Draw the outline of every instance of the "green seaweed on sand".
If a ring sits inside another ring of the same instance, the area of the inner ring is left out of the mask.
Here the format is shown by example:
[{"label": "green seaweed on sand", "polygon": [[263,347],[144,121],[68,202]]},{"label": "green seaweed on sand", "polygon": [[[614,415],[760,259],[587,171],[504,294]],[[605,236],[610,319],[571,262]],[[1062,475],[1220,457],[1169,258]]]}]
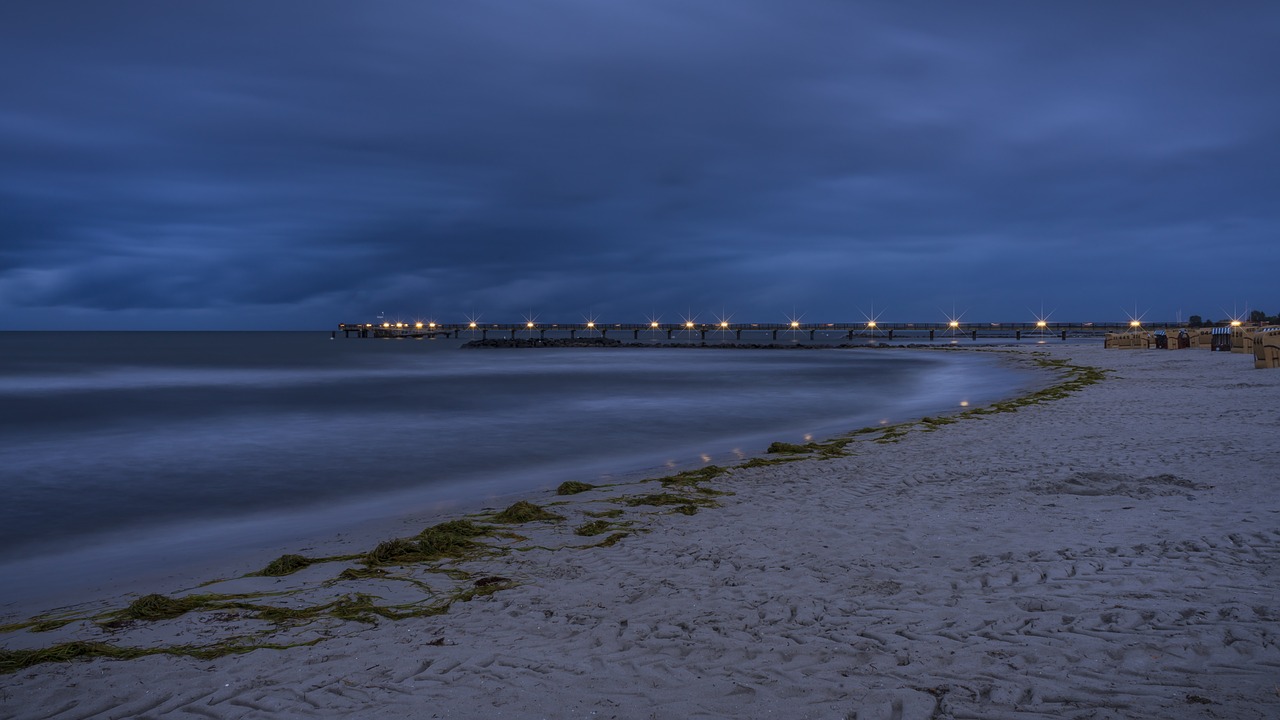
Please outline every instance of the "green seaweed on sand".
[{"label": "green seaweed on sand", "polygon": [[847,454],[845,450],[846,446],[853,441],[851,437],[833,439],[822,442],[810,442],[803,444],[799,444],[784,442],[774,442],[767,448],[766,453],[771,454],[794,456],[795,455],[810,455],[817,452],[823,460],[843,456]]},{"label": "green seaweed on sand", "polygon": [[836,438],[819,444],[820,452],[820,456],[824,459],[845,456],[849,454],[846,449],[848,445],[852,443],[852,438]]},{"label": "green seaweed on sand", "polygon": [[137,599],[124,609],[113,615],[117,620],[144,620],[148,621],[175,618],[194,610],[207,609],[219,607],[223,598],[211,595],[195,595],[178,598],[173,598],[159,594],[148,594]]},{"label": "green seaweed on sand", "polygon": [[625,514],[624,510],[617,508],[599,511],[585,511],[584,514],[590,517],[601,518],[615,518],[620,517]]},{"label": "green seaweed on sand", "polygon": [[391,564],[398,564],[417,561],[420,557],[415,543],[405,538],[395,538],[381,542],[364,556],[365,565],[372,566]]},{"label": "green seaweed on sand", "polygon": [[1093,366],[1073,365],[1064,359],[1054,359],[1036,358],[1035,363],[1041,367],[1063,371],[1063,378],[1061,382],[1026,395],[993,404],[986,408],[977,408],[962,413],[960,417],[972,417],[1007,412],[1016,412],[1021,408],[1062,399],[1089,386],[1105,380],[1107,371]]},{"label": "green seaweed on sand", "polygon": [[796,454],[809,453],[818,450],[819,446],[817,443],[797,444],[785,442],[774,442],[769,445],[766,452],[770,454]]},{"label": "green seaweed on sand", "polygon": [[630,535],[630,533],[624,532],[618,532],[610,535],[606,538],[592,547],[611,547],[626,537]]},{"label": "green seaweed on sand", "polygon": [[908,433],[911,427],[911,423],[905,423],[894,425],[882,427],[883,433],[880,437],[875,439],[875,442],[882,444],[895,443]]},{"label": "green seaweed on sand", "polygon": [[[729,469],[721,466],[712,464],[695,470],[685,471],[659,479],[663,486],[668,488],[681,487],[691,487],[698,488],[700,483],[706,482],[727,473]],[[705,489],[700,489],[706,493]]]},{"label": "green seaweed on sand", "polygon": [[241,637],[224,642],[205,646],[192,646],[188,645],[144,648],[120,646],[107,643],[78,641],[59,644],[45,648],[24,650],[0,650],[0,674],[11,673],[47,662],[68,662],[80,659],[103,658],[125,660],[152,655],[184,656],[202,660],[210,660],[234,654],[242,654],[261,649],[274,649],[281,650],[298,647],[312,646],[324,640],[319,638],[293,644],[240,643]]},{"label": "green seaweed on sand", "polygon": [[33,632],[46,632],[58,629],[72,623],[86,619],[81,613],[66,613],[61,615],[45,614],[36,616],[24,621],[0,625],[0,634],[13,632],[21,630],[29,630]]},{"label": "green seaweed on sand", "polygon": [[572,495],[588,491],[596,488],[596,486],[588,483],[577,481],[565,481],[559,485],[556,491],[556,495]]},{"label": "green seaweed on sand", "polygon": [[261,576],[276,577],[288,575],[310,566],[319,561],[297,554],[285,554],[272,561],[256,574]]},{"label": "green seaweed on sand", "polygon": [[596,520],[583,524],[575,529],[575,534],[579,536],[595,536],[604,533],[614,525],[606,520]]},{"label": "green seaweed on sand", "polygon": [[418,550],[431,559],[443,557],[462,557],[482,547],[474,538],[494,535],[493,529],[482,525],[478,525],[468,520],[454,520],[428,527],[417,536]]},{"label": "green seaweed on sand", "polygon": [[756,457],[742,463],[737,467],[746,468],[751,468],[772,466],[790,462],[794,462],[805,458],[788,457],[784,458],[766,458]]},{"label": "green seaweed on sand", "polygon": [[943,426],[959,422],[955,418],[949,417],[936,417],[924,416],[920,421],[924,426],[924,432],[933,432]]},{"label": "green seaweed on sand", "polygon": [[563,516],[552,513],[537,505],[523,500],[515,503],[501,512],[492,516],[492,521],[507,524],[517,524],[536,521],[563,521]]},{"label": "green seaweed on sand", "polygon": [[388,574],[385,569],[374,567],[367,567],[365,568],[345,568],[337,577],[338,580],[364,580],[385,578]]},{"label": "green seaweed on sand", "polygon": [[453,595],[450,602],[466,602],[479,597],[487,597],[497,592],[515,587],[517,583],[507,578],[496,576],[491,576],[476,580],[472,588],[463,589]]},{"label": "green seaweed on sand", "polygon": [[718,503],[708,498],[667,493],[654,493],[641,496],[623,497],[622,502],[628,506],[635,507],[644,505],[660,507],[665,506],[690,506],[717,507]]},{"label": "green seaweed on sand", "polygon": [[362,558],[368,568],[383,565],[416,563],[448,558],[465,558],[490,550],[486,545],[476,542],[475,538],[494,535],[494,529],[465,520],[453,520],[426,528],[414,538],[395,538],[382,542]]}]

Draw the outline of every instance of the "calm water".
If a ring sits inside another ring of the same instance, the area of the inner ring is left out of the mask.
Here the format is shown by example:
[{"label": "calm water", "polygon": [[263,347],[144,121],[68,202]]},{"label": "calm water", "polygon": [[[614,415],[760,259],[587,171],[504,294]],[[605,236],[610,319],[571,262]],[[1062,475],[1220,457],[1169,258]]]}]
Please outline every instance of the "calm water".
[{"label": "calm water", "polygon": [[327,333],[0,333],[0,560],[69,548],[132,541],[162,543],[199,525],[206,541],[218,542],[219,533],[245,538],[248,519],[258,518],[260,542],[276,542],[313,524],[369,520],[413,511],[444,499],[475,500],[582,480],[650,473],[760,453],[771,441],[830,435],[887,419],[902,419],[1008,395],[1029,380],[984,356],[877,350],[767,351],[687,349],[622,349],[464,350],[455,341],[330,339]]}]

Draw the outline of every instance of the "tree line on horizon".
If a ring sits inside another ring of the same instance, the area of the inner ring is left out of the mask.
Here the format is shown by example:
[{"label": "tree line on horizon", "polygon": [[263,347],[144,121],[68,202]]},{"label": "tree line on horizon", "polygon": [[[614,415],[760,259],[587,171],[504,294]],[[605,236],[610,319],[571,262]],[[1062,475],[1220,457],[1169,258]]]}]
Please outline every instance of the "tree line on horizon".
[{"label": "tree line on horizon", "polygon": [[[1259,310],[1252,310],[1246,320],[1251,323],[1270,324],[1280,324],[1280,313],[1269,316],[1263,311]],[[1188,320],[1188,327],[1203,327],[1228,324],[1233,320],[1232,318],[1216,321],[1210,319],[1206,320],[1199,315],[1191,315]]]}]

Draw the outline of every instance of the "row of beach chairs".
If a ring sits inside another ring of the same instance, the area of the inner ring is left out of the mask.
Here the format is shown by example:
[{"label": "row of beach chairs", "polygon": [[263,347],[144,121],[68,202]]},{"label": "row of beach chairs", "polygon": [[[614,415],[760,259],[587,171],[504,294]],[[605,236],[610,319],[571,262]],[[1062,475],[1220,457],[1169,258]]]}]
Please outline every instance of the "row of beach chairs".
[{"label": "row of beach chairs", "polygon": [[1255,368],[1280,368],[1280,327],[1236,327],[1188,328],[1175,332],[1158,331],[1154,332],[1140,331],[1107,334],[1104,343],[1106,348],[1127,349],[1200,349],[1253,355]]}]

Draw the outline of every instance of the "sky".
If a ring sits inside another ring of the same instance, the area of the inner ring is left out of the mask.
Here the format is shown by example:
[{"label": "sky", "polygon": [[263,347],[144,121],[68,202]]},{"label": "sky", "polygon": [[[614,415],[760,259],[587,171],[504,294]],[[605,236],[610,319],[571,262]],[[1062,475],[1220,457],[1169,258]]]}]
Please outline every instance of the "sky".
[{"label": "sky", "polygon": [[741,322],[936,321],[955,314],[968,321],[1088,321],[1225,317],[1254,309],[1280,314],[1280,2],[877,2],[805,0],[430,0],[213,2],[42,0],[0,4],[0,329],[327,329],[376,317],[460,321],[630,322],[728,319]]}]

